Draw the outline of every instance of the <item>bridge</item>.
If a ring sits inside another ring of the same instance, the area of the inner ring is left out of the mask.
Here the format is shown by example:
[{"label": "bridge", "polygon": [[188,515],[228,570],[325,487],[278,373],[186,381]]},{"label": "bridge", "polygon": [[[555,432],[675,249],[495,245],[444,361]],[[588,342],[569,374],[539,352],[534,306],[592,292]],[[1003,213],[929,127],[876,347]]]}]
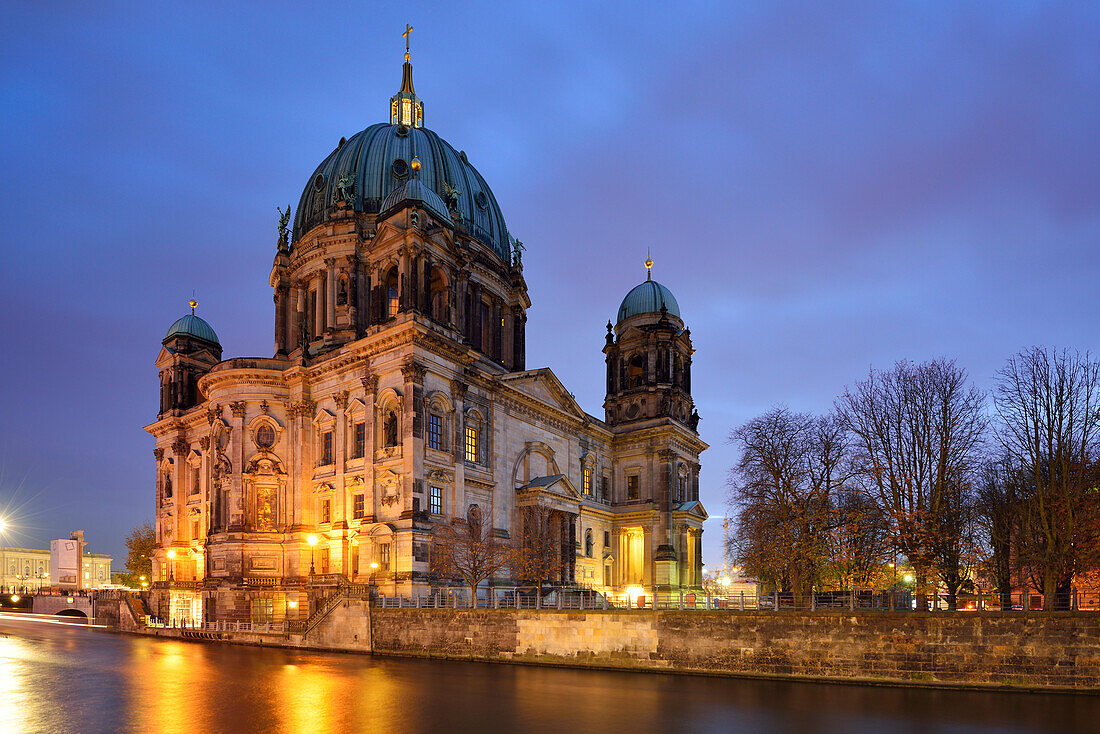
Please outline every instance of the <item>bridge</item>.
[{"label": "bridge", "polygon": [[41,595],[35,595],[33,599],[32,612],[36,614],[44,614],[74,617],[93,618],[93,599],[87,596]]}]

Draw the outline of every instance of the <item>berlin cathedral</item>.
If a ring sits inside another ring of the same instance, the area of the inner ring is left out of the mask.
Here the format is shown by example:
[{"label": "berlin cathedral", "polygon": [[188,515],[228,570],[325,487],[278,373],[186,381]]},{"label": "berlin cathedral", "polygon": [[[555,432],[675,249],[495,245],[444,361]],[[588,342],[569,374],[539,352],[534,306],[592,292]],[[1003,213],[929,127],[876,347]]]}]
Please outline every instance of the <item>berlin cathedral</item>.
[{"label": "berlin cathedral", "polygon": [[[692,342],[673,294],[649,276],[625,295],[602,346],[606,364],[604,419],[587,414],[549,368],[526,365],[526,311],[532,306],[523,273],[522,244],[510,234],[494,194],[465,154],[427,127],[407,51],[400,89],[389,101],[389,119],[339,141],[307,180],[293,218],[283,212],[270,280],[274,296],[274,355],[224,358],[215,330],[192,310],[169,327],[156,362],[161,382],[158,419],[145,429],[156,438],[156,537],[154,589],[173,589],[173,615],[208,619],[297,619],[313,579],[324,577],[371,585],[380,593],[408,595],[462,582],[437,578],[430,562],[435,528],[478,514],[494,536],[514,543],[534,508],[548,519],[560,558],[554,584],[614,595],[695,589],[701,586],[701,535],[706,513],[699,501],[700,440],[691,388]],[[486,584],[508,587],[520,581],[506,568]]]}]

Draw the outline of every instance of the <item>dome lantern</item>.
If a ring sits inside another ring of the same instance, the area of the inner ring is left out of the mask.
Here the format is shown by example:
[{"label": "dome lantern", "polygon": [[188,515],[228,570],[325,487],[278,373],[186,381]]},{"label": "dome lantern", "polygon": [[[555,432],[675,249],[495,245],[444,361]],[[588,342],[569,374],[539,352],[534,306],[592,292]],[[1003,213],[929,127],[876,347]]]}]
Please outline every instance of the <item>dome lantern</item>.
[{"label": "dome lantern", "polygon": [[413,29],[411,25],[407,25],[403,36],[406,42],[405,60],[403,65],[402,82],[400,90],[390,99],[390,124],[419,128],[423,127],[423,103],[416,95],[413,86],[412,76],[411,57],[409,49],[409,38]]}]

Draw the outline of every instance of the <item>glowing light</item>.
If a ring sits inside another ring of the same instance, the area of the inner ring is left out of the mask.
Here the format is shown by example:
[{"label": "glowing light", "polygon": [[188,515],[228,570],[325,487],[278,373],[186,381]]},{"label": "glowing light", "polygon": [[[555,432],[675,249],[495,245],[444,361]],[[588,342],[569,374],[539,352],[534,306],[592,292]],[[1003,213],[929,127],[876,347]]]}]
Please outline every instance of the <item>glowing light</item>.
[{"label": "glowing light", "polygon": [[176,551],[173,549],[169,549],[167,552],[167,558],[171,560],[171,559],[175,559],[176,555]]},{"label": "glowing light", "polygon": [[67,598],[67,603],[71,604],[74,603],[74,597],[70,596],[68,597]]},{"label": "glowing light", "polygon": [[730,578],[727,576],[723,576],[719,579],[719,583],[723,585],[724,586],[728,586],[731,582]]},{"label": "glowing light", "polygon": [[316,535],[312,535],[307,536],[307,541],[309,545],[314,546],[318,544],[318,539]]},{"label": "glowing light", "polygon": [[638,598],[643,596],[645,592],[644,587],[634,585],[626,587],[625,591],[629,599],[632,606],[636,605]]},{"label": "glowing light", "polygon": [[907,573],[904,577],[904,581],[907,583],[912,583],[914,579],[913,575]]},{"label": "glowing light", "polygon": [[2,518],[0,518],[0,532],[2,532],[6,529],[7,525],[7,521]]},{"label": "glowing light", "polygon": [[12,595],[10,598],[13,603],[18,603],[20,599],[21,598],[17,595]]},{"label": "glowing light", "polygon": [[891,562],[887,564],[887,567],[892,568],[896,567],[895,566],[895,564]]},{"label": "glowing light", "polygon": [[298,605],[298,601],[289,601],[288,603],[288,607],[292,609],[296,609]]},{"label": "glowing light", "polygon": [[378,569],[380,565],[376,562],[371,562],[370,564],[370,568],[373,569]]}]

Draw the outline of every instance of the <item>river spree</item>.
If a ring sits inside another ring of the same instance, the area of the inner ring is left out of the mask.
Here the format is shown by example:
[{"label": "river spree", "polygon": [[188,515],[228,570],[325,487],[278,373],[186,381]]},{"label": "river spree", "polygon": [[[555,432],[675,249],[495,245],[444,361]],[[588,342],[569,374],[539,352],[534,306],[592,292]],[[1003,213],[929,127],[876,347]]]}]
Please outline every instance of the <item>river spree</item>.
[{"label": "river spree", "polygon": [[831,734],[918,732],[1095,732],[1100,709],[1099,697],[850,686],[379,658],[161,640],[116,634],[91,628],[0,618],[0,728],[6,731],[33,732],[311,732],[604,732],[821,732]]}]

